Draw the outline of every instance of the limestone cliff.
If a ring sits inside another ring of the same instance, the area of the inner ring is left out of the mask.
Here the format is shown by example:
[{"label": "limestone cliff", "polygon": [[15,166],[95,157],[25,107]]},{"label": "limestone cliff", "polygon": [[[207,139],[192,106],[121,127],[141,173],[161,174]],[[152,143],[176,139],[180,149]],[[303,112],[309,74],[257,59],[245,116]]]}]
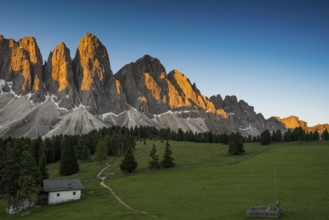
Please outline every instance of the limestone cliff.
[{"label": "limestone cliff", "polygon": [[75,74],[78,87],[78,91],[81,103],[87,107],[92,114],[99,114],[112,111],[117,113],[125,109],[125,97],[121,90],[120,84],[113,76],[110,65],[108,54],[106,48],[96,36],[88,32],[80,41],[74,60],[74,74]]},{"label": "limestone cliff", "polygon": [[201,132],[229,133],[238,131],[244,135],[258,135],[265,129],[273,130],[300,127],[313,133],[316,129],[320,132],[328,128],[328,124],[308,128],[306,123],[293,116],[283,119],[273,117],[266,119],[245,101],[239,100],[234,96],[227,96],[223,99],[220,95],[214,96],[209,99],[200,92],[195,83],[191,83],[187,76],[175,69],[167,74],[165,69],[159,60],[147,55],[125,66],[114,75],[112,73],[108,53],[105,47],[95,35],[88,33],[80,40],[74,60],[70,56],[70,51],[63,43],[59,43],[50,54],[46,63],[42,66],[42,57],[35,38],[31,37],[25,37],[16,42],[12,39],[6,39],[0,34],[0,137],[16,136],[33,137],[43,136],[48,137],[58,134],[80,134],[106,126],[153,126],[157,128],[169,128],[176,131],[180,128],[184,131]]},{"label": "limestone cliff", "polygon": [[165,69],[159,60],[148,55],[146,55],[142,58],[137,60],[136,62],[128,64],[118,71],[118,73],[114,76],[120,81],[127,98],[128,103],[142,112],[154,114],[162,113],[169,110],[201,110],[209,112],[225,118],[228,115],[221,109],[216,109],[212,102],[211,102],[204,96],[200,92],[196,87],[197,86],[191,84],[188,78],[177,70],[171,71],[168,75]]},{"label": "limestone cliff", "polygon": [[62,41],[55,47],[54,51],[50,53],[48,60],[45,66],[45,84],[48,91],[50,95],[55,95],[59,107],[63,107],[67,109],[71,109],[79,105],[79,98],[77,92],[77,90],[73,73],[72,61],[70,55],[70,51]]},{"label": "limestone cliff", "polygon": [[[13,92],[19,95],[25,95],[31,92],[33,93],[32,99],[38,102],[44,100],[43,76],[42,65],[42,57],[40,51],[36,42],[35,38],[31,37],[25,37],[21,39],[17,42],[12,39],[5,39],[1,34],[0,39],[0,78],[6,81],[10,85]],[[8,86],[8,90],[10,90]]]},{"label": "limestone cliff", "polygon": [[210,97],[210,99],[214,104],[216,108],[222,108],[226,111],[229,116],[230,122],[238,127],[239,131],[244,134],[256,135],[266,129],[271,130],[275,130],[279,129],[283,131],[285,130],[285,127],[279,122],[274,118],[265,119],[263,115],[259,113],[258,114],[254,111],[254,107],[249,105],[248,103],[242,100],[238,101],[236,96],[226,96],[224,101],[220,95]]},{"label": "limestone cliff", "polygon": [[299,127],[300,127],[304,130],[307,131],[308,126],[306,121],[299,120],[299,118],[295,116],[290,116],[286,118],[281,118],[276,116],[275,118],[280,122],[283,124],[284,124],[285,128],[289,129],[293,129]]}]

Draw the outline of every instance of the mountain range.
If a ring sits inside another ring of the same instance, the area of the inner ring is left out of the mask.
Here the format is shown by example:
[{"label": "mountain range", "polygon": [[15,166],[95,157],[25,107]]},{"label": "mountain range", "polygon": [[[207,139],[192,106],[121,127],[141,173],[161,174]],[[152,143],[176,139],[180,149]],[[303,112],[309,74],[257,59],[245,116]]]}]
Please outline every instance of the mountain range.
[{"label": "mountain range", "polygon": [[62,134],[79,134],[86,133],[92,130],[115,125],[131,127],[140,126],[153,126],[157,128],[169,128],[175,131],[182,129],[183,131],[224,133],[239,132],[244,135],[256,136],[266,129],[273,131],[279,129],[284,131],[290,128],[301,127],[308,131],[322,130],[329,129],[328,123],[308,128],[307,123],[294,116],[286,118],[272,117],[267,119],[260,113],[256,113],[253,107],[243,100],[238,100],[236,96],[227,96],[223,99],[219,94],[208,98],[198,89],[195,83],[191,83],[186,75],[177,70],[172,70],[168,74],[159,59],[147,55],[121,68],[115,75],[112,71],[107,49],[95,35],[88,33],[80,40],[74,59],[70,55],[70,51],[63,42],[59,43],[49,55],[48,59],[44,63],[35,37],[25,37],[17,41],[13,39],[6,39],[0,34],[0,137],[6,137],[10,136],[35,138],[39,136],[46,137]]}]

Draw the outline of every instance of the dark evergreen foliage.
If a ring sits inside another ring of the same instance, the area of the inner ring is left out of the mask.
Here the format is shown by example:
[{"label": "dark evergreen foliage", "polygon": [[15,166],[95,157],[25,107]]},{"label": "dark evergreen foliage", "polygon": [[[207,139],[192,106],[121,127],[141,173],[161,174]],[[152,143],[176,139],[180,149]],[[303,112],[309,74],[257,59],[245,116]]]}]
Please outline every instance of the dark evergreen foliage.
[{"label": "dark evergreen foliage", "polygon": [[152,149],[150,153],[151,160],[149,162],[149,168],[152,169],[158,169],[160,168],[159,157],[156,152],[155,144],[154,143]]},{"label": "dark evergreen foliage", "polygon": [[164,153],[163,160],[161,162],[161,166],[164,168],[171,168],[175,166],[174,159],[172,156],[172,150],[171,152],[169,141],[167,140]]},{"label": "dark evergreen foliage", "polygon": [[46,141],[44,141],[41,146],[40,153],[39,163],[38,166],[41,180],[46,179],[48,179],[49,175],[48,176],[47,165],[47,152]]},{"label": "dark evergreen foliage", "polygon": [[132,149],[128,149],[125,155],[125,156],[121,162],[120,167],[123,172],[132,173],[137,167],[137,163],[134,157]]},{"label": "dark evergreen foliage", "polygon": [[229,140],[228,153],[231,155],[239,155],[244,153],[245,152],[243,142],[243,137],[238,133],[231,133],[229,136]]},{"label": "dark evergreen foliage", "polygon": [[260,138],[261,145],[269,145],[271,143],[272,137],[271,139],[271,134],[269,130],[265,130],[265,131],[261,133]]},{"label": "dark evergreen foliage", "polygon": [[323,132],[322,137],[322,139],[325,140],[329,140],[329,133],[327,129]]},{"label": "dark evergreen foliage", "polygon": [[40,180],[39,172],[36,163],[36,159],[31,154],[31,144],[30,140],[24,139],[7,139],[6,144],[2,141],[0,148],[0,198],[7,201],[9,206],[16,201],[22,199],[27,199],[25,198],[36,200],[36,194],[39,190]]},{"label": "dark evergreen foliage", "polygon": [[292,134],[290,129],[288,129],[284,135],[284,140],[285,142],[289,142],[292,141]]},{"label": "dark evergreen foliage", "polygon": [[67,137],[65,138],[64,138],[61,155],[60,162],[60,174],[64,176],[69,175],[71,175],[79,171],[79,165],[76,157],[74,138]]}]

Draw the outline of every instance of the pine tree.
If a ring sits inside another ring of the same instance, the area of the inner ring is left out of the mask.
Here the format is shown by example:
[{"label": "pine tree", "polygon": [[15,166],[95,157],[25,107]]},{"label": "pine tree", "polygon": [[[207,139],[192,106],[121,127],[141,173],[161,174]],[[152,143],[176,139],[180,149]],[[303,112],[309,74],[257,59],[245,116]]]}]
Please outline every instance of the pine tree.
[{"label": "pine tree", "polygon": [[96,160],[100,162],[100,163],[104,163],[107,159],[107,156],[108,150],[104,141],[100,140],[99,140],[96,147],[96,151],[95,154]]},{"label": "pine tree", "polygon": [[316,130],[313,135],[313,140],[319,140],[320,136],[317,130]]},{"label": "pine tree", "polygon": [[282,142],[282,134],[281,130],[278,129],[278,131],[277,129],[275,133],[275,137],[274,141],[278,142]]},{"label": "pine tree", "polygon": [[325,140],[329,140],[329,133],[327,129],[323,132],[322,137],[322,139]]},{"label": "pine tree", "polygon": [[41,180],[45,179],[48,179],[49,176],[48,173],[46,165],[47,167],[47,151],[46,142],[43,142],[41,146],[41,147],[40,151],[41,149],[40,155],[41,155],[40,157],[38,166],[41,179]]},{"label": "pine tree", "polygon": [[153,143],[153,147],[150,153],[151,160],[149,162],[149,168],[152,169],[156,169],[160,168],[159,160],[159,156],[156,153],[155,143],[154,145]]},{"label": "pine tree", "polygon": [[229,142],[228,153],[231,155],[239,155],[245,152],[243,144],[243,137],[238,133],[231,133],[229,136]]},{"label": "pine tree", "polygon": [[289,129],[285,132],[284,136],[284,140],[285,142],[289,142],[292,141],[292,134],[290,129]]},{"label": "pine tree", "polygon": [[172,156],[172,150],[171,152],[169,141],[167,140],[164,153],[163,160],[161,162],[161,166],[164,168],[171,168],[175,166],[174,159]]},{"label": "pine tree", "polygon": [[88,147],[86,147],[88,146],[84,144],[82,145],[81,156],[81,160],[89,160],[90,158],[90,151]]},{"label": "pine tree", "polygon": [[24,143],[20,140],[15,140],[15,141],[7,143],[5,148],[2,148],[1,152],[2,151],[0,163],[0,198],[5,199],[8,203],[7,209],[9,207],[13,208],[16,203],[27,199],[31,200],[35,200],[37,193],[39,189],[39,185],[40,179],[35,159],[27,149],[31,146],[23,146]]},{"label": "pine tree", "polygon": [[125,155],[125,156],[121,162],[120,167],[123,172],[131,173],[132,172],[137,168],[137,163],[135,159],[133,154],[132,149],[128,149]]},{"label": "pine tree", "polygon": [[265,130],[265,131],[261,133],[260,138],[261,145],[269,145],[271,142],[271,134],[269,130]]},{"label": "pine tree", "polygon": [[79,165],[76,156],[75,148],[74,147],[74,143],[71,137],[65,136],[63,142],[62,151],[60,161],[60,174],[64,176],[67,175],[71,175],[79,171]]}]

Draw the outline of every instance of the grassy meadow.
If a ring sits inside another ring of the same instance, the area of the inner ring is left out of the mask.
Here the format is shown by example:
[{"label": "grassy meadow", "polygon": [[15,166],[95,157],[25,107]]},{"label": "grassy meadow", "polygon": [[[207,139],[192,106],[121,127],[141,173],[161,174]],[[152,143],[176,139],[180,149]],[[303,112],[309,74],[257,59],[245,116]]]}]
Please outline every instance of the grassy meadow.
[{"label": "grassy meadow", "polygon": [[[275,202],[275,196],[273,170],[276,169],[277,195],[281,202],[283,213],[281,219],[329,219],[329,178],[328,174],[329,162],[329,142],[301,142],[274,144],[269,146],[262,146],[258,144],[245,144],[246,153],[241,156],[228,156],[226,146],[219,144],[207,144],[170,141],[176,165],[175,169],[151,171],[147,168],[151,146],[155,143],[157,151],[161,158],[165,144],[159,141],[155,142],[148,140],[146,146],[142,142],[138,142],[134,153],[139,166],[134,174],[123,174],[118,167],[122,158],[114,158],[112,165],[108,171],[113,174],[106,181],[125,202],[134,208],[142,210],[157,216],[157,219],[167,219],[173,220],[186,219],[247,219],[246,210],[249,206],[271,204]],[[105,165],[95,162],[80,163],[80,172],[67,178],[80,178],[85,187],[83,200],[51,206],[44,206],[40,208],[30,208],[31,215],[23,218],[30,219],[142,219],[156,219],[127,209],[116,201],[110,192],[100,186],[95,174]],[[0,219],[21,219],[20,214],[10,216],[5,213],[5,203],[0,200]],[[63,178],[58,175],[58,163],[48,166],[50,178]]]}]

